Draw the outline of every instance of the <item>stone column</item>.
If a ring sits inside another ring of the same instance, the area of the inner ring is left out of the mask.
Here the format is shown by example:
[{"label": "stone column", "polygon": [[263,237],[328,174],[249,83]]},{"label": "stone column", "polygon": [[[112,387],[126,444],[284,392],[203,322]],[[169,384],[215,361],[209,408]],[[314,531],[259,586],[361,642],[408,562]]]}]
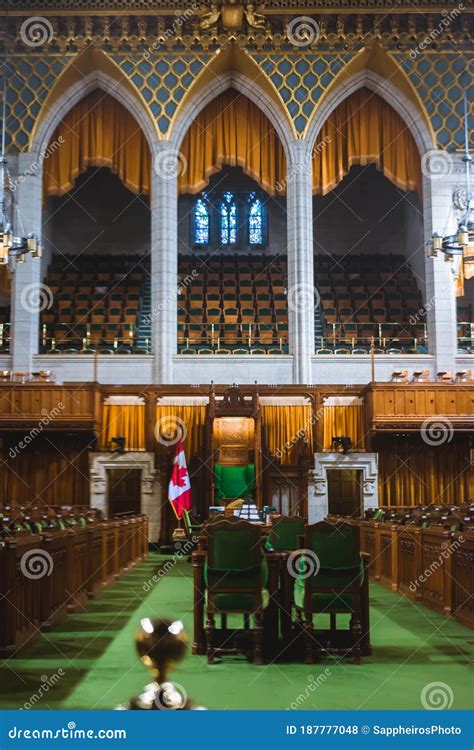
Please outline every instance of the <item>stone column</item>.
[{"label": "stone column", "polygon": [[[440,252],[436,258],[425,257],[426,291],[425,307],[427,328],[428,349],[435,359],[435,372],[454,370],[457,347],[456,307],[455,284],[452,263],[445,260],[444,254]],[[457,233],[457,218],[453,209],[452,196],[454,188],[453,175],[454,166],[451,162],[451,157],[446,154],[446,160],[442,157],[441,166],[446,162],[445,168],[450,174],[439,174],[434,171],[434,167],[429,166],[435,162],[425,161],[426,170],[424,184],[424,225],[426,242],[430,239],[433,232],[444,235]]]},{"label": "stone column", "polygon": [[177,206],[177,179],[180,169],[184,168],[177,149],[166,140],[155,144],[154,162],[152,166],[151,215],[151,266],[152,288],[152,340],[154,356],[154,382],[158,384],[168,384],[173,382],[173,357],[177,351],[177,283],[178,263],[177,254],[178,236],[177,223],[178,219]]},{"label": "stone column", "polygon": [[[11,341],[12,371],[30,372],[33,370],[33,356],[38,353],[39,339],[40,312],[53,304],[52,291],[42,283],[42,264],[40,259],[26,255],[23,263],[15,262],[11,288]],[[10,158],[8,164],[14,187],[14,201],[15,205],[14,232],[17,236],[33,233],[41,237],[42,210],[41,195],[42,188],[41,171],[31,154],[20,154],[15,166]]]},{"label": "stone column", "polygon": [[312,367],[311,358],[314,352],[314,312],[315,296],[313,262],[312,186],[312,170],[311,149],[306,141],[293,141],[287,169],[287,219],[288,241],[288,274],[287,285],[289,324],[289,349],[293,357],[293,383],[298,384],[312,383]]}]

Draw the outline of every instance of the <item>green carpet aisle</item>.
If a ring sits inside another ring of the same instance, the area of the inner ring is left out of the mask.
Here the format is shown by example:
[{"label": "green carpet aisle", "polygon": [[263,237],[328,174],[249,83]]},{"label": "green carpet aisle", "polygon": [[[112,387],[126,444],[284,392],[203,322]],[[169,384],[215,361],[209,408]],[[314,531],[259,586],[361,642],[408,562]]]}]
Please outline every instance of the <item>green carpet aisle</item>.
[{"label": "green carpet aisle", "polygon": [[[190,696],[208,708],[233,709],[283,709],[297,706],[301,709],[400,709],[421,708],[420,692],[427,683],[441,681],[450,687],[454,694],[453,709],[470,708],[472,696],[469,668],[473,650],[474,634],[468,629],[371,583],[371,605],[373,657],[358,666],[330,659],[312,666],[300,664],[272,664],[259,668],[247,663],[242,657],[228,658],[213,666],[208,666],[204,657],[190,656],[174,672],[174,680],[183,685]],[[69,616],[57,630],[44,635],[17,658],[3,662],[0,671],[0,708],[19,708],[30,702],[36,708],[104,709],[113,707],[137,692],[148,680],[148,673],[135,656],[134,635],[139,619],[158,614],[182,618],[191,638],[192,631],[192,568],[186,561],[180,561],[148,591],[147,585],[163,557],[153,556],[87,605],[86,609]],[[55,684],[38,699],[41,682],[47,678]],[[52,679],[62,669],[64,674]]]}]

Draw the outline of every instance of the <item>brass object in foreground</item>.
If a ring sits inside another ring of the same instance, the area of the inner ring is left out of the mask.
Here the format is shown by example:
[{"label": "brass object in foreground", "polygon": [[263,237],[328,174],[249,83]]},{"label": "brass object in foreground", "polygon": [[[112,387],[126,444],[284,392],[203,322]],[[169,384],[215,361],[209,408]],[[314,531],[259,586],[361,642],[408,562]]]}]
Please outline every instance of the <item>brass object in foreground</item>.
[{"label": "brass object in foreground", "polygon": [[202,707],[196,706],[188,698],[185,690],[181,684],[169,681],[169,676],[174,667],[183,659],[186,653],[188,644],[188,638],[181,621],[162,618],[143,618],[135,638],[136,648],[141,661],[152,671],[153,682],[145,686],[139,696],[131,698],[127,704],[118,706],[119,710],[202,710]]}]

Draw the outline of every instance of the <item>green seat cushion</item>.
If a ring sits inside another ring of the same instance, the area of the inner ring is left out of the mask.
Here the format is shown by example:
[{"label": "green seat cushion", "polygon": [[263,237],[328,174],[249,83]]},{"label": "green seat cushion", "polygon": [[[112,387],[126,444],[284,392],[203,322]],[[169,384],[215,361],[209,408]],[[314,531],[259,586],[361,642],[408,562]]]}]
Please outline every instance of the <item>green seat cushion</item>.
[{"label": "green seat cushion", "polygon": [[301,518],[296,517],[291,519],[286,519],[283,521],[276,520],[273,525],[269,535],[265,543],[265,548],[269,550],[278,551],[295,551],[298,547],[298,536],[304,533],[305,520]]},{"label": "green seat cushion", "polygon": [[244,466],[226,466],[216,463],[214,468],[216,500],[219,502],[225,498],[233,499],[242,498],[253,495],[255,478],[255,467],[252,463]]},{"label": "green seat cushion", "polygon": [[[266,586],[268,578],[268,566],[264,556],[260,566],[242,570],[223,570],[209,569],[206,562],[204,569],[204,578],[209,590],[217,590],[213,598],[214,604],[217,609],[223,611],[254,611],[258,605],[255,593],[251,590],[257,576],[261,574],[262,586]],[[263,606],[266,607],[268,603],[268,592],[262,587]],[[227,590],[219,593],[219,587]],[[246,587],[247,591],[237,591]],[[228,589],[236,589],[235,593]]]},{"label": "green seat cushion", "polygon": [[[312,595],[312,612],[320,612],[331,608],[343,610],[353,611],[354,597],[350,590],[355,576],[359,575],[359,584],[362,585],[364,578],[364,567],[361,559],[360,566],[345,568],[320,568],[317,575],[313,577],[312,583],[315,588],[328,589],[324,591],[315,591]],[[305,582],[310,579],[305,578],[305,565],[303,560],[300,560],[300,572],[294,586],[294,597],[295,605],[299,608],[304,608],[304,600]]]},{"label": "green seat cushion", "polygon": [[[323,592],[319,593],[313,593],[311,598],[312,610],[314,613],[327,611],[332,609],[336,609],[347,612],[352,612],[354,604],[354,596],[349,593],[342,593]],[[300,609],[304,609],[304,585],[304,581],[301,582],[303,585],[299,585],[300,581],[296,581],[295,585],[294,594],[295,605]]]}]

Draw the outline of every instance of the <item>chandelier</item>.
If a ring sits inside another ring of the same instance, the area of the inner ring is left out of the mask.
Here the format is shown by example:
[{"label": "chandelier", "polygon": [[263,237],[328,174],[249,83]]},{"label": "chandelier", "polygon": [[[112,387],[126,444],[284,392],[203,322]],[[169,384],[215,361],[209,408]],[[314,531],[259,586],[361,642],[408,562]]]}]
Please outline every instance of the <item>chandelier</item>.
[{"label": "chandelier", "polygon": [[457,191],[458,194],[455,205],[462,210],[456,234],[442,236],[435,231],[427,244],[427,252],[430,257],[436,257],[439,251],[443,253],[446,261],[453,261],[455,256],[461,256],[463,264],[474,265],[474,221],[472,215],[472,197],[470,185],[470,174],[472,158],[469,148],[467,89],[464,90],[464,125],[465,147],[463,159],[466,171],[466,191]]},{"label": "chandelier", "polygon": [[[23,236],[17,236],[13,234],[13,219],[14,207],[13,192],[11,188],[11,181],[7,166],[7,160],[5,155],[6,145],[7,110],[7,69],[5,61],[3,68],[2,113],[2,131],[0,165],[0,262],[8,266],[9,272],[13,273],[17,262],[24,262],[26,254],[31,253],[31,257],[40,258],[42,253],[41,245],[37,236],[31,233]],[[22,225],[21,215],[18,222]]]}]

